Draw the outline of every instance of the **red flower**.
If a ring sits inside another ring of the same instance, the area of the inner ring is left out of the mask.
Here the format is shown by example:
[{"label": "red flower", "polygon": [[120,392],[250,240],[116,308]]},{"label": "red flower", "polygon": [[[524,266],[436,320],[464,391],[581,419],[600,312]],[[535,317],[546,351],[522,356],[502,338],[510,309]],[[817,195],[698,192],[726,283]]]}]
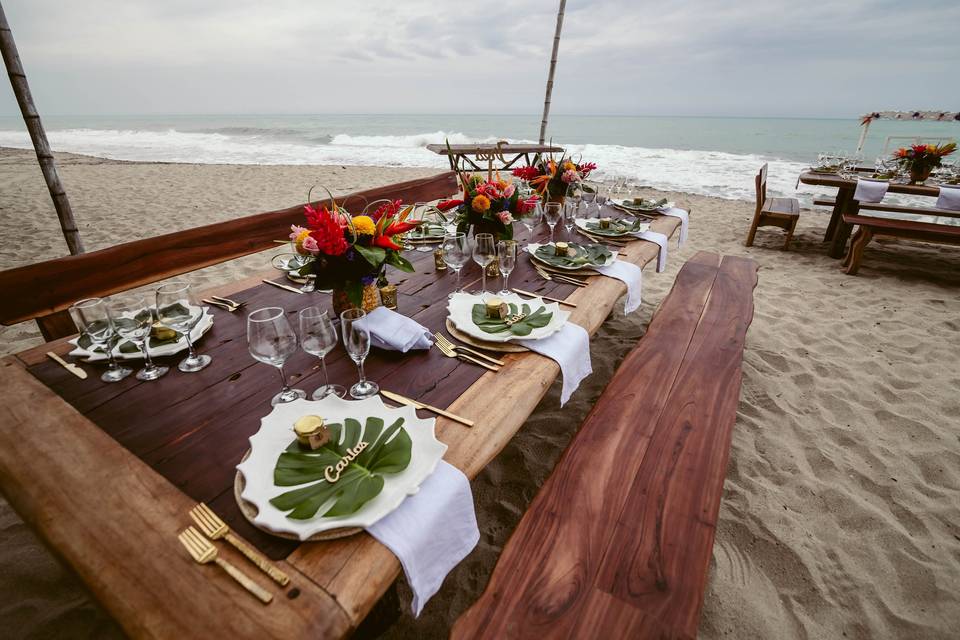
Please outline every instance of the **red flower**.
[{"label": "red flower", "polygon": [[392,202],[385,203],[378,207],[370,216],[373,221],[376,222],[386,215],[391,216],[395,215],[400,211],[402,200],[398,199]]},{"label": "red flower", "polygon": [[315,239],[321,252],[327,255],[334,256],[343,255],[349,248],[349,244],[345,241],[342,221],[325,207],[318,210],[309,205],[305,205],[305,210],[311,237]]},{"label": "red flower", "polygon": [[445,200],[438,203],[437,208],[438,209],[443,212],[447,211],[463,204],[464,201],[461,199],[452,199],[448,200]]},{"label": "red flower", "polygon": [[530,180],[541,175],[540,170],[535,167],[530,166],[526,167],[520,167],[513,170],[512,175],[513,175],[524,180]]},{"label": "red flower", "polygon": [[577,168],[580,173],[585,175],[596,169],[597,165],[594,163],[590,162],[588,163],[580,164]]},{"label": "red flower", "polygon": [[401,250],[402,247],[394,243],[390,237],[386,235],[383,235],[374,237],[371,243],[374,246],[381,247],[386,249]]}]

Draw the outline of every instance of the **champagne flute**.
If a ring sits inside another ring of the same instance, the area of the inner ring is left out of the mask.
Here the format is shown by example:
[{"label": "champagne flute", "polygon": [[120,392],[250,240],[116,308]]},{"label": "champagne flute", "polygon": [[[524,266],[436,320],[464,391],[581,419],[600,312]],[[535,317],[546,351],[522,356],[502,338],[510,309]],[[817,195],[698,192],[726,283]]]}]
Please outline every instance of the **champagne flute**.
[{"label": "champagne flute", "polygon": [[504,240],[497,243],[497,252],[499,263],[499,268],[503,277],[503,288],[498,294],[502,296],[510,293],[508,283],[509,276],[515,268],[517,256],[517,243],[512,240]]},{"label": "champagne flute", "polygon": [[364,399],[376,395],[380,390],[377,384],[366,379],[363,365],[370,349],[370,335],[368,330],[361,321],[366,317],[366,313],[361,309],[354,308],[341,312],[341,326],[343,342],[348,354],[358,367],[359,379],[350,389],[350,396],[356,399]]},{"label": "champagne flute", "polygon": [[[444,240],[441,246],[443,253],[443,261],[456,275],[456,288],[454,293],[461,293],[461,271],[463,267],[470,259],[466,234],[460,232],[445,235]],[[453,297],[452,293],[447,297]]]},{"label": "champagne flute", "polygon": [[108,383],[119,382],[132,373],[132,369],[119,366],[112,352],[117,338],[117,334],[109,308],[105,300],[101,298],[89,298],[77,302],[70,307],[70,314],[79,330],[90,339],[92,348],[100,347],[106,352],[109,364],[107,370],[101,376],[101,380]]},{"label": "champagne flute", "polygon": [[548,202],[544,208],[544,216],[547,224],[550,230],[550,243],[554,244],[554,229],[562,217],[563,213],[561,203],[557,202]]},{"label": "champagne flute", "polygon": [[287,319],[284,310],[278,307],[267,307],[252,311],[247,318],[247,336],[249,353],[256,360],[277,367],[282,383],[282,390],[271,399],[271,406],[290,402],[307,397],[305,391],[291,388],[283,372],[283,364],[298,350],[297,336]]},{"label": "champagne flute", "polygon": [[300,339],[302,350],[320,358],[325,383],[314,391],[311,397],[314,400],[319,400],[331,394],[342,398],[346,391],[344,386],[330,383],[327,368],[325,362],[325,356],[336,346],[338,338],[334,324],[327,311],[311,305],[299,312]]},{"label": "champagne flute", "polygon": [[578,214],[579,202],[568,200],[564,203],[563,220],[564,227],[567,233],[567,237],[571,239],[575,224],[575,220]]},{"label": "champagne flute", "polygon": [[183,372],[198,372],[210,364],[212,358],[208,355],[197,355],[190,334],[195,325],[199,322],[203,315],[203,309],[198,303],[194,292],[190,284],[182,282],[174,282],[160,286],[156,291],[156,305],[158,318],[162,324],[183,334],[188,346],[188,356],[178,364],[178,369]]},{"label": "champagne flute", "polygon": [[167,373],[169,368],[165,366],[158,366],[151,361],[148,342],[156,315],[155,309],[146,296],[138,295],[118,300],[111,300],[110,306],[118,334],[138,347],[142,352],[145,364],[144,368],[137,372],[136,378],[143,381],[150,381],[158,379]]},{"label": "champagne flute", "polygon": [[481,297],[486,297],[486,268],[493,260],[496,256],[496,249],[493,235],[489,233],[480,233],[475,235],[472,255],[474,262],[480,266],[482,278]]}]

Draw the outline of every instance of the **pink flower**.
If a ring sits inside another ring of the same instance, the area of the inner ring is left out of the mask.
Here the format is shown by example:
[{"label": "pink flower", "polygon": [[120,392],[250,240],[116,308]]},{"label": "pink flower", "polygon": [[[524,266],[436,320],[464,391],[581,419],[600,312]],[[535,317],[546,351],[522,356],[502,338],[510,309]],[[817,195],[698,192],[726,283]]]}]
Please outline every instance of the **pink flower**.
[{"label": "pink flower", "polygon": [[315,255],[319,253],[320,249],[316,239],[311,236],[307,236],[302,243],[303,250]]},{"label": "pink flower", "polygon": [[513,219],[509,211],[500,211],[497,215],[501,223],[505,225],[512,223]]},{"label": "pink flower", "polygon": [[568,184],[575,182],[580,178],[576,170],[570,169],[564,172],[561,177],[562,181]]},{"label": "pink flower", "polygon": [[502,194],[506,198],[511,198],[514,193],[516,189],[516,185],[511,183],[507,187]]},{"label": "pink flower", "polygon": [[309,235],[309,229],[301,226],[295,225],[291,225],[291,232],[289,236],[291,240],[296,240],[300,235],[305,233]]}]

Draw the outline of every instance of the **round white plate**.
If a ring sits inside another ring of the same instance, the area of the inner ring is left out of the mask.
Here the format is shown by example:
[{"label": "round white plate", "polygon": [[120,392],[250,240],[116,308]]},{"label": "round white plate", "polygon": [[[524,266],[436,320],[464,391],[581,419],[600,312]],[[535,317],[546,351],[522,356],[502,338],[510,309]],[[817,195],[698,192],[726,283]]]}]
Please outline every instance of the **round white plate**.
[{"label": "round white plate", "polygon": [[633,204],[633,199],[620,199],[618,200],[610,200],[613,207],[629,212],[636,212],[651,213],[674,207],[675,203],[668,201],[659,207],[653,208],[648,208]]},{"label": "round white plate", "polygon": [[[151,358],[173,355],[189,349],[185,338],[181,337],[177,342],[163,345],[155,348],[150,348],[150,354]],[[200,339],[213,325],[213,316],[209,311],[209,307],[203,307],[203,315],[190,332],[191,340],[196,344]],[[97,362],[107,360],[106,353],[91,351],[78,346],[79,336],[68,341],[75,347],[68,355],[85,358],[85,362]],[[124,360],[135,360],[144,358],[141,351],[126,353],[119,351],[119,344],[126,340],[122,339],[114,349],[114,358]]]},{"label": "round white plate", "polygon": [[551,263],[537,256],[536,253],[537,249],[542,246],[553,246],[552,244],[542,245],[535,243],[529,243],[526,249],[530,254],[532,259],[543,264],[556,269],[570,271],[579,271],[583,269],[596,269],[596,266],[608,266],[617,260],[616,252],[611,249],[611,255],[604,264],[600,265],[585,264],[578,266],[563,266]]},{"label": "round white plate", "polygon": [[[435,469],[447,449],[434,435],[435,419],[419,419],[414,408],[407,406],[397,408],[387,407],[378,395],[361,401],[345,400],[332,395],[318,401],[301,399],[290,403],[276,405],[270,413],[262,419],[259,431],[249,438],[251,454],[235,468],[243,475],[245,485],[240,497],[256,507],[255,525],[267,531],[292,534],[303,541],[320,532],[347,527],[368,527],[397,508],[407,496],[415,494],[422,483]],[[295,439],[292,429],[293,422],[305,415],[318,415],[332,423],[342,423],[347,418],[355,418],[363,425],[368,417],[380,417],[387,427],[398,418],[404,418],[403,426],[412,441],[410,464],[400,473],[383,475],[384,485],[380,493],[351,515],[339,517],[321,517],[327,506],[323,504],[314,518],[307,520],[294,520],[271,504],[269,500],[296,487],[277,487],[273,483],[274,470],[279,456]]]},{"label": "round white plate", "polygon": [[622,239],[634,238],[634,233],[641,233],[649,229],[649,223],[642,223],[639,229],[635,232],[613,235],[605,235],[597,230],[587,228],[587,223],[599,223],[599,218],[591,218],[583,219],[579,218],[575,220],[576,226],[584,230],[586,233],[591,234],[599,238]]},{"label": "round white plate", "polygon": [[448,316],[450,320],[458,330],[474,338],[488,342],[507,342],[517,340],[536,340],[545,338],[560,330],[567,321],[570,316],[569,312],[561,310],[557,303],[546,303],[540,298],[524,298],[512,293],[505,295],[496,295],[505,302],[519,305],[528,304],[533,312],[540,307],[546,307],[547,311],[553,314],[549,323],[545,327],[534,329],[528,336],[517,336],[507,331],[493,334],[482,331],[472,320],[472,311],[474,304],[483,304],[483,298],[478,295],[463,293],[454,293],[448,304]]}]

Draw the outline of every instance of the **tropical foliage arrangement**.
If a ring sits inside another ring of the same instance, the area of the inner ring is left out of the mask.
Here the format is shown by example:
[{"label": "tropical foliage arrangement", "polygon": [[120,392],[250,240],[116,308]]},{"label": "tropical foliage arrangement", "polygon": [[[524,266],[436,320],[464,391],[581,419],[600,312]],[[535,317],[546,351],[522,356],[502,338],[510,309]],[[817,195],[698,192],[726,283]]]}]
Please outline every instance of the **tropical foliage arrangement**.
[{"label": "tropical foliage arrangement", "polygon": [[398,236],[417,227],[421,222],[406,222],[412,207],[403,208],[400,200],[385,203],[368,215],[352,215],[330,197],[331,207],[305,205],[307,227],[292,225],[290,239],[294,242],[297,252],[314,258],[297,271],[298,275],[315,274],[317,288],[344,290],[351,303],[360,306],[363,295],[363,287],[372,284],[389,264],[404,272],[414,272],[413,266],[401,254],[402,247],[397,242]]},{"label": "tropical foliage arrangement", "polygon": [[612,259],[612,252],[604,246],[599,244],[587,244],[569,243],[567,254],[560,256],[556,255],[555,245],[541,245],[535,250],[535,255],[538,259],[551,265],[566,268],[575,268],[587,266],[604,266]]},{"label": "tropical foliage arrangement", "polygon": [[552,312],[548,312],[546,308],[542,306],[531,313],[531,307],[527,303],[520,306],[514,303],[509,303],[510,316],[505,319],[487,317],[486,304],[475,304],[472,309],[472,321],[484,332],[493,334],[507,331],[517,336],[527,336],[536,328],[541,328],[547,326],[552,318]]},{"label": "tropical foliage arrangement", "polygon": [[951,142],[939,145],[931,144],[919,144],[901,148],[894,152],[893,157],[902,167],[910,172],[912,180],[917,181],[926,179],[934,168],[940,166],[944,157],[953,153],[957,147],[957,143]]},{"label": "tropical foliage arrangement", "polygon": [[571,184],[577,184],[587,178],[591,172],[597,168],[596,163],[575,163],[568,156],[564,156],[557,162],[551,157],[544,158],[538,156],[531,166],[518,168],[513,170],[513,175],[529,182],[530,186],[546,200],[555,201],[562,201],[565,197]]},{"label": "tropical foliage arrangement", "polygon": [[436,207],[443,212],[456,209],[455,221],[459,232],[491,233],[499,240],[513,238],[513,218],[534,208],[538,198],[534,197],[522,199],[515,185],[499,178],[486,180],[482,176],[476,175],[471,176],[461,175],[461,183],[464,187],[463,198],[441,201]]},{"label": "tropical foliage arrangement", "polygon": [[[304,451],[296,440],[279,456],[274,472],[274,484],[281,487],[306,485],[281,494],[269,501],[291,519],[304,520],[314,517],[321,507],[333,500],[332,504],[321,516],[326,517],[346,516],[354,513],[380,493],[384,485],[384,475],[398,473],[406,469],[410,462],[412,442],[403,425],[404,419],[400,418],[384,431],[384,419],[369,416],[363,428],[358,420],[347,418],[343,424],[327,424],[331,437],[327,444],[313,451]],[[367,443],[360,454],[351,460],[335,482],[328,482],[324,474],[327,467],[335,466],[362,442]]]}]

